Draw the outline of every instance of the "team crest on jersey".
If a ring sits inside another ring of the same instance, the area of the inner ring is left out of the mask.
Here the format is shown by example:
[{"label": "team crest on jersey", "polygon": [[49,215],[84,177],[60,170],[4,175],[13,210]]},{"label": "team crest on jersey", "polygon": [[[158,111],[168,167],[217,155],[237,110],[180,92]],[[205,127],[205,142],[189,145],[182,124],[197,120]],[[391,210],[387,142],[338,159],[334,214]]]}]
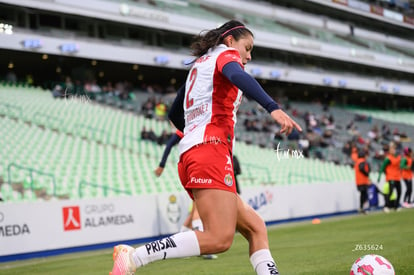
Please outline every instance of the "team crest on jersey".
[{"label": "team crest on jersey", "polygon": [[233,179],[230,173],[229,173],[225,175],[224,179],[224,183],[228,186],[229,186],[229,187],[233,185]]}]

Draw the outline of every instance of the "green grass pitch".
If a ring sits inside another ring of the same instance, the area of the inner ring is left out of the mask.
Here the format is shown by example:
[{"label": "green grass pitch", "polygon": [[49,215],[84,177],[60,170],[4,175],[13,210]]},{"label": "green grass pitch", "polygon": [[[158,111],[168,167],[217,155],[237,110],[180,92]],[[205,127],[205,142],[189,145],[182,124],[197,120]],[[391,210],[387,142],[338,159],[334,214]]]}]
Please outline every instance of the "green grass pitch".
[{"label": "green grass pitch", "polygon": [[[292,274],[348,274],[353,262],[360,256],[367,254],[379,254],[388,259],[393,265],[397,275],[414,275],[414,209],[403,209],[402,211],[387,213],[377,212],[366,215],[353,215],[323,219],[320,224],[313,224],[309,221],[277,225],[269,228],[270,248],[279,268],[280,273],[285,275]],[[217,260],[205,260],[200,257],[167,260],[150,264],[138,270],[136,274],[158,275],[162,274],[177,275],[189,274],[230,275],[250,275],[255,274],[250,264],[247,252],[248,244],[240,234],[236,234],[233,245],[230,250],[219,255]],[[108,274],[112,267],[112,250],[107,249],[98,251],[70,254],[52,257],[4,263],[0,263],[0,274],[63,275],[71,275],[76,274],[89,275]]]}]

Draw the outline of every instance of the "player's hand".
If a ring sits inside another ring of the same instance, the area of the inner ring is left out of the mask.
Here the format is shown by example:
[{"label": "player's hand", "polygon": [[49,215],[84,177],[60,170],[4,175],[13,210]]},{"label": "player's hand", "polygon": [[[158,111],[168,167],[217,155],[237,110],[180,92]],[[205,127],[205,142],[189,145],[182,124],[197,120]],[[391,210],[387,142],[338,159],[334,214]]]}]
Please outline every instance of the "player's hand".
[{"label": "player's hand", "polygon": [[271,112],[271,116],[281,127],[280,133],[284,133],[287,135],[289,135],[295,127],[299,132],[303,132],[301,126],[288,116],[285,112],[280,109]]},{"label": "player's hand", "polygon": [[159,167],[156,168],[154,172],[157,177],[160,177],[163,172],[164,168],[159,166]]}]

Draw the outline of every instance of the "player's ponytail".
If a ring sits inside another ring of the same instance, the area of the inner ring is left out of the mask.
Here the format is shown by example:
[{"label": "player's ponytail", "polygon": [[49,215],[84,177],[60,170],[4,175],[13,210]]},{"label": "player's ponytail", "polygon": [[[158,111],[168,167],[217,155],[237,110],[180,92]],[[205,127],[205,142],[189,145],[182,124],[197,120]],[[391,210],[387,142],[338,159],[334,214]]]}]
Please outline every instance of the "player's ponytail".
[{"label": "player's ponytail", "polygon": [[210,30],[206,32],[202,32],[194,38],[194,40],[191,46],[192,51],[192,55],[198,58],[206,53],[211,48],[218,45],[223,43],[224,38],[228,36],[228,35],[232,35],[237,42],[241,37],[248,34],[252,36],[254,35],[250,30],[246,28],[244,24],[236,20],[232,20],[227,22],[221,26],[215,29]]}]

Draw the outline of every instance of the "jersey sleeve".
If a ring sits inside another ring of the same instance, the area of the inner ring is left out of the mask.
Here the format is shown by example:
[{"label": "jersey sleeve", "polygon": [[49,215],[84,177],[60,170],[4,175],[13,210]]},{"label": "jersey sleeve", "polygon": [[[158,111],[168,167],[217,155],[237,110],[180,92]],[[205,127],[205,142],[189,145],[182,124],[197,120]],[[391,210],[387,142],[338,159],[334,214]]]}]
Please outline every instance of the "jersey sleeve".
[{"label": "jersey sleeve", "polygon": [[221,73],[224,67],[224,66],[230,62],[236,62],[240,65],[243,70],[244,68],[240,55],[237,50],[231,49],[230,49],[221,53],[218,57],[216,62],[218,71]]}]

